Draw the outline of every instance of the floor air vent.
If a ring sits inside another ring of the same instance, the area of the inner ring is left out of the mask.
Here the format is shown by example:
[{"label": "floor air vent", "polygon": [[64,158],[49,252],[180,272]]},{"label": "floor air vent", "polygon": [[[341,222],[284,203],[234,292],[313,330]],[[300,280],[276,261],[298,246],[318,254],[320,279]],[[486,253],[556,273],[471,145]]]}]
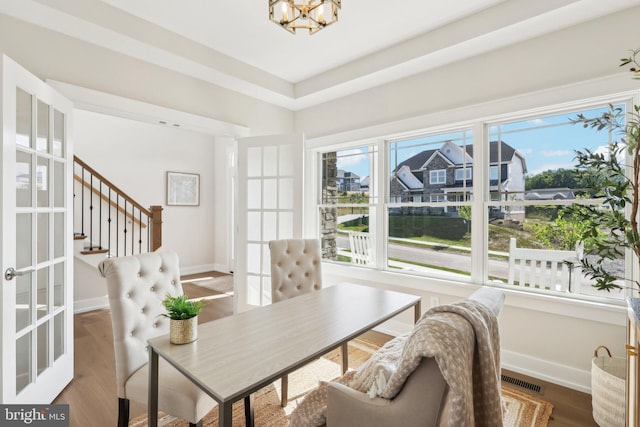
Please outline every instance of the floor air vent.
[{"label": "floor air vent", "polygon": [[501,376],[502,383],[503,382],[540,394],[542,393],[542,386],[535,384],[524,380],[503,374]]}]

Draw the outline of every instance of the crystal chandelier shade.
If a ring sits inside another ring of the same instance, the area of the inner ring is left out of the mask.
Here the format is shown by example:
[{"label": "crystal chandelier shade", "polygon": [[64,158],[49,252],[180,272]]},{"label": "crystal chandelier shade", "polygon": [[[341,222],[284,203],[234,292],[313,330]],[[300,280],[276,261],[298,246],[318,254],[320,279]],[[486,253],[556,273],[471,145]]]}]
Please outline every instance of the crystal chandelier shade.
[{"label": "crystal chandelier shade", "polygon": [[299,4],[293,0],[269,0],[269,19],[293,34],[295,34],[297,29],[308,29],[311,35],[328,26],[338,21],[338,11],[341,7],[341,0],[299,0]]}]

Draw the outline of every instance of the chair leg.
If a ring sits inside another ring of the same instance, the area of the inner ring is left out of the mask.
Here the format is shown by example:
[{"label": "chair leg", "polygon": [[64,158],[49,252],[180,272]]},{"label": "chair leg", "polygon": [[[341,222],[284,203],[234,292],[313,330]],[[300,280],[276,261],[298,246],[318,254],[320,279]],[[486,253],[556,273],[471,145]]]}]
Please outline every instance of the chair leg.
[{"label": "chair leg", "polygon": [[198,422],[194,424],[195,423],[189,423],[189,427],[202,427],[203,425],[203,420],[202,420],[198,421]]},{"label": "chair leg", "polygon": [[130,411],[130,403],[129,399],[119,398],[118,401],[118,427],[128,427]]},{"label": "chair leg", "polygon": [[288,402],[288,375],[284,375],[281,379],[281,405],[282,407],[286,407]]}]

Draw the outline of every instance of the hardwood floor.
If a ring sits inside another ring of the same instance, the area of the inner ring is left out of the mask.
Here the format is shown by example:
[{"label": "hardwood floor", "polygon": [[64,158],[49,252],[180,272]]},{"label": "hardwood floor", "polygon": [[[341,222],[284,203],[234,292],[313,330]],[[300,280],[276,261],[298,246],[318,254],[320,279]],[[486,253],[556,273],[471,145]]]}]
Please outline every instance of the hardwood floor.
[{"label": "hardwood floor", "polygon": [[[57,398],[53,403],[66,403],[70,405],[70,427],[115,426],[117,421],[117,401],[115,377],[115,364],[110,314],[109,310],[99,310],[75,315],[75,375],[73,380]],[[510,372],[512,376],[542,385],[542,394],[530,393],[553,403],[554,407],[549,427],[581,427],[596,426],[591,415],[591,399],[590,395]],[[233,314],[233,297],[189,283],[188,280],[219,275],[222,273],[207,273],[183,277],[183,289],[190,298],[206,298],[208,301],[199,317],[199,323],[205,322]],[[391,337],[376,332],[366,333],[363,339],[381,345]],[[147,409],[143,406],[131,403],[131,418],[143,414]]]}]

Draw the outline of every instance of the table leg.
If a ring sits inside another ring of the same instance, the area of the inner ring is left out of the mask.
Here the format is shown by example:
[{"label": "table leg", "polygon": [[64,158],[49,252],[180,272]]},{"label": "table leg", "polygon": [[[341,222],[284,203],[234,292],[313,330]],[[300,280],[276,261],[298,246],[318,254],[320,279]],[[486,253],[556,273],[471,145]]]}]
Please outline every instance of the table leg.
[{"label": "table leg", "polygon": [[342,362],[342,372],[344,375],[348,369],[348,342],[343,344],[341,348]]},{"label": "table leg", "polygon": [[249,394],[251,395],[245,397],[244,402],[245,413],[246,427],[254,427],[254,398],[253,394]]},{"label": "table leg", "polygon": [[158,354],[154,351],[153,347],[149,344],[149,357],[148,380],[148,427],[157,427],[158,409]]},{"label": "table leg", "polygon": [[414,323],[417,323],[421,316],[421,301],[419,300],[414,307]]},{"label": "table leg", "polygon": [[232,427],[232,402],[219,403],[219,427]]}]

